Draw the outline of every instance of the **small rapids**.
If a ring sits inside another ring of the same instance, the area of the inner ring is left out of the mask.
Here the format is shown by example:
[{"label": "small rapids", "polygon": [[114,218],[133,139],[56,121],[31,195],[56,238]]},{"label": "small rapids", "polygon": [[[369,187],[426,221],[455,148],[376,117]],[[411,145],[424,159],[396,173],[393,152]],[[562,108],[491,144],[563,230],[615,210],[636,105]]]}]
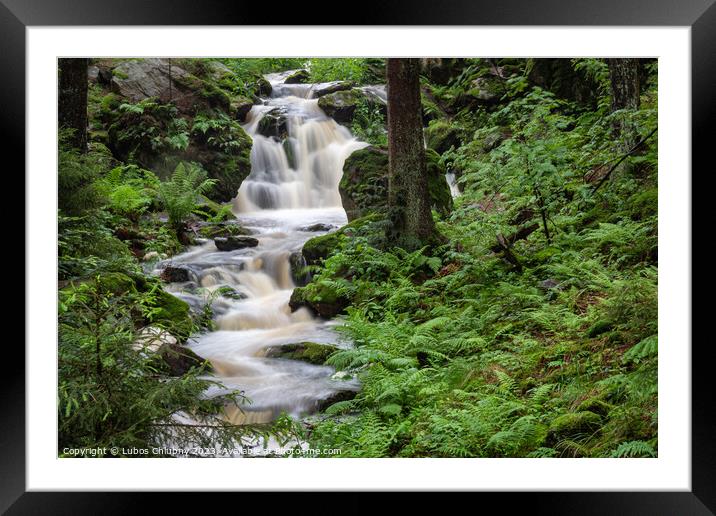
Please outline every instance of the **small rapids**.
[{"label": "small rapids", "polygon": [[[188,343],[191,349],[211,362],[218,380],[228,388],[242,391],[251,403],[227,412],[227,418],[235,424],[270,422],[283,412],[299,418],[317,410],[321,403],[342,391],[359,389],[357,379],[334,379],[335,369],[289,359],[266,357],[267,349],[309,341],[345,348],[352,344],[342,340],[334,329],[337,322],[317,319],[305,308],[292,312],[287,303],[295,286],[291,270],[291,255],[297,256],[306,241],[325,232],[312,232],[307,229],[318,223],[337,229],[347,222],[338,189],[345,159],[354,151],[367,145],[354,138],[347,129],[325,115],[312,95],[315,84],[283,84],[288,73],[266,75],[273,88],[272,96],[250,110],[244,127],[253,139],[250,175],[243,182],[233,202],[233,210],[238,220],[259,242],[258,246],[231,251],[219,251],[212,241],[206,241],[171,259],[171,264],[187,267],[193,275],[192,282],[168,284],[167,289],[196,308],[203,306],[208,294],[223,287],[233,288],[238,299],[216,296],[212,306],[217,330],[200,335]],[[259,134],[262,119],[279,113],[287,131],[284,139]],[[209,396],[221,394],[216,387],[206,392]]]}]

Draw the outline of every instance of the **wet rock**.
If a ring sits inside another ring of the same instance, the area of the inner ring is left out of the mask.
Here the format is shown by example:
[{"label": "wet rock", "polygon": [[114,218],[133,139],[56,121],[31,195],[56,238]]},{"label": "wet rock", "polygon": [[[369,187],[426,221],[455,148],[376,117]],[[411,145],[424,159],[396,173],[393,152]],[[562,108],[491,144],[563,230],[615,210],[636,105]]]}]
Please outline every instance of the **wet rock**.
[{"label": "wet rock", "polygon": [[291,310],[295,311],[302,307],[306,307],[315,314],[325,319],[330,319],[344,312],[345,308],[350,304],[351,300],[348,296],[323,283],[313,284],[306,287],[297,287],[292,293],[289,303]]},{"label": "wet rock", "polygon": [[322,96],[340,91],[344,91],[349,90],[353,87],[353,83],[349,81],[333,81],[335,82],[321,83],[315,85],[312,90],[314,99]]},{"label": "wet rock", "polygon": [[199,356],[190,349],[176,343],[167,343],[162,346],[157,353],[170,376],[181,376],[187,373],[193,368],[197,368],[203,371],[211,371],[211,366],[207,361]]},{"label": "wet rock", "polygon": [[226,298],[236,300],[242,300],[248,297],[246,294],[239,292],[233,288],[229,286],[220,286],[216,291],[220,296]]},{"label": "wet rock", "polygon": [[288,134],[288,117],[285,109],[278,107],[264,114],[264,116],[260,121],[257,128],[257,132],[262,135],[268,137],[275,137],[281,139],[286,138]]},{"label": "wet rock", "polygon": [[244,236],[236,236],[232,235],[232,236],[214,238],[214,243],[219,251],[231,251],[251,247],[256,247],[259,242],[256,238]]},{"label": "wet rock", "polygon": [[191,280],[192,274],[188,268],[179,266],[170,266],[165,267],[160,274],[160,278],[164,281],[169,283],[180,282],[187,282]]},{"label": "wet rock", "polygon": [[299,228],[300,231],[313,232],[326,232],[335,229],[335,226],[325,223],[317,223]]},{"label": "wet rock", "polygon": [[284,81],[285,84],[303,84],[308,83],[310,79],[310,73],[306,70],[302,69],[296,71],[287,77]]},{"label": "wet rock", "polygon": [[354,114],[361,96],[360,91],[356,89],[341,91],[325,95],[319,98],[318,105],[326,114],[337,122],[343,124],[351,124]]},{"label": "wet rock", "polygon": [[247,236],[252,234],[251,231],[244,227],[237,221],[225,221],[227,222],[201,224],[198,229],[198,236],[209,239],[213,239],[217,237],[225,237],[242,235]]},{"label": "wet rock", "polygon": [[243,97],[238,97],[231,103],[231,107],[234,117],[238,122],[243,123],[246,121],[246,117],[254,105],[254,100]]},{"label": "wet rock", "polygon": [[326,399],[320,400],[316,402],[315,410],[319,412],[325,411],[328,407],[336,403],[343,401],[348,401],[353,399],[357,396],[357,391],[353,390],[340,390],[335,393]]},{"label": "wet rock", "polygon": [[132,344],[132,348],[138,351],[153,353],[158,352],[163,345],[174,345],[178,343],[177,339],[167,331],[161,328],[154,326],[149,326],[142,329],[139,333],[136,339]]},{"label": "wet rock", "polygon": [[289,257],[289,262],[292,278],[294,282],[297,286],[305,286],[310,281],[311,277],[310,271],[307,267],[307,263],[301,251],[292,253]]},{"label": "wet rock", "polygon": [[303,361],[315,365],[323,365],[330,355],[339,349],[334,346],[309,342],[302,342],[300,343],[288,344],[280,346],[273,346],[266,349],[265,356],[269,358],[278,358]]}]

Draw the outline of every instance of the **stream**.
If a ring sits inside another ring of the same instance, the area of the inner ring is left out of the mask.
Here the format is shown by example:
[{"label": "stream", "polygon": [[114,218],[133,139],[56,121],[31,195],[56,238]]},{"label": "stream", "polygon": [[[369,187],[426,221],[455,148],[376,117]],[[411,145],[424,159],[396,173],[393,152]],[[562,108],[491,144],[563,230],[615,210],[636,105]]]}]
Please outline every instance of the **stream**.
[{"label": "stream", "polygon": [[[338,189],[345,159],[354,151],[367,145],[353,137],[349,130],[325,115],[312,95],[317,84],[283,84],[290,72],[266,75],[273,88],[272,95],[253,107],[247,117],[244,128],[253,138],[250,175],[243,182],[233,202],[233,211],[239,222],[259,241],[258,246],[230,251],[219,251],[212,240],[205,241],[168,261],[158,264],[158,269],[169,263],[189,268],[193,282],[168,284],[165,289],[197,308],[206,303],[206,293],[224,287],[231,287],[241,299],[216,296],[212,305],[216,330],[192,338],[187,345],[200,356],[210,361],[217,379],[229,389],[242,391],[251,402],[240,409],[227,408],[227,419],[236,424],[271,422],[283,411],[298,419],[316,411],[321,403],[341,391],[359,389],[357,379],[337,379],[333,367],[312,365],[301,361],[266,357],[267,349],[308,341],[345,348],[351,346],[334,330],[339,321],[327,321],[316,318],[304,307],[292,313],[288,303],[294,286],[289,257],[300,250],[308,239],[338,228],[347,222]],[[286,140],[259,135],[260,120],[270,112],[280,112],[286,119]],[[220,394],[214,386],[206,393],[210,396]],[[205,293],[192,293],[191,287],[201,287]],[[321,223],[321,231],[310,231],[311,226]]]}]

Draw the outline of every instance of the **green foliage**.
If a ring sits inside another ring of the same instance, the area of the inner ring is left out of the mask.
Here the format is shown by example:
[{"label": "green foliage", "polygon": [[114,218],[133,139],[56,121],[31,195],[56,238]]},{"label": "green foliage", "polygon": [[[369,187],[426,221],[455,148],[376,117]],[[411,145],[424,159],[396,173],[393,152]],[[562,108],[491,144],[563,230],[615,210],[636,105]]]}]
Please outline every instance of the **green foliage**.
[{"label": "green foliage", "polygon": [[[436,121],[464,138],[442,154],[441,162],[457,174],[464,189],[448,219],[437,226],[451,244],[410,254],[379,249],[379,239],[369,232],[341,239],[313,277],[316,286],[343,278],[350,281],[351,299],[344,331],[356,347],[333,354],[327,363],[359,376],[363,387],[354,400],[331,406],[309,437],[313,447],[341,447],[344,456],[373,457],[652,457],[657,455],[657,248],[656,141],[650,141],[595,194],[590,174],[602,172],[623,155],[624,143],[613,138],[604,63],[580,58],[571,64],[601,86],[597,110],[588,111],[531,84],[529,65],[500,60],[507,81],[500,101],[492,106],[457,112],[452,120]],[[493,73],[483,60],[468,60],[465,68],[446,86],[429,85],[438,101],[450,104],[478,78]],[[625,114],[644,136],[656,125],[656,114],[649,89],[641,110]],[[538,229],[511,243],[512,263],[497,245],[496,235],[510,235],[534,224]]]},{"label": "green foliage", "polygon": [[[223,417],[225,406],[244,403],[240,393],[232,392],[217,397],[207,398],[201,395],[215,381],[198,378],[204,369],[197,366],[181,377],[168,377],[157,362],[157,356],[138,344],[133,311],[154,305],[156,291],[140,293],[110,286],[115,284],[97,276],[94,280],[60,293],[59,332],[58,451],[61,456],[65,448],[119,447],[119,457],[132,447],[147,450],[149,456],[162,455],[152,448],[166,446],[166,442],[177,442],[188,449],[194,446],[233,449],[242,438],[246,442],[267,436],[268,430],[230,425]],[[278,435],[292,430],[285,422],[276,428]]]},{"label": "green foliage", "polygon": [[374,145],[383,146],[387,145],[387,138],[386,119],[377,103],[366,100],[365,97],[361,96],[356,106],[351,127],[351,131],[358,139]]},{"label": "green foliage", "polygon": [[312,82],[351,81],[357,84],[366,84],[370,74],[368,60],[363,58],[313,58],[309,60],[309,68]]},{"label": "green foliage", "polygon": [[160,184],[159,189],[159,196],[169,216],[169,223],[177,230],[182,228],[187,218],[197,207],[197,196],[205,193],[211,189],[216,181],[211,179],[207,179],[206,171],[199,165],[195,163],[187,163],[181,162],[175,169],[171,179]]},{"label": "green foliage", "polygon": [[160,181],[151,171],[145,170],[133,165],[128,165],[114,168],[97,183],[97,188],[108,199],[108,207],[114,212],[127,217],[135,221],[155,202]]}]

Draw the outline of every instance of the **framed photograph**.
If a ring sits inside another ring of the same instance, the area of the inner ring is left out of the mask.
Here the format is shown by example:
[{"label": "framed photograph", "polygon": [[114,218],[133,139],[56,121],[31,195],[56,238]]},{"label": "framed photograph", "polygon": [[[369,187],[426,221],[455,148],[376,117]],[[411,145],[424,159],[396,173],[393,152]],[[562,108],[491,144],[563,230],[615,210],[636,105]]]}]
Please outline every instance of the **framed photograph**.
[{"label": "framed photograph", "polygon": [[705,160],[713,113],[716,10],[711,1],[578,4],[505,2],[498,9],[459,1],[440,6],[408,1],[373,7],[344,23],[318,8],[299,15],[260,12],[259,5],[175,2],[2,2],[3,128],[8,151],[21,155],[26,203],[26,342],[6,376],[4,400],[2,509],[14,514],[43,512],[50,503],[56,513],[128,512],[136,491],[469,491],[514,497],[540,513],[713,514],[714,453],[705,350],[692,342],[692,189],[692,170]]}]

